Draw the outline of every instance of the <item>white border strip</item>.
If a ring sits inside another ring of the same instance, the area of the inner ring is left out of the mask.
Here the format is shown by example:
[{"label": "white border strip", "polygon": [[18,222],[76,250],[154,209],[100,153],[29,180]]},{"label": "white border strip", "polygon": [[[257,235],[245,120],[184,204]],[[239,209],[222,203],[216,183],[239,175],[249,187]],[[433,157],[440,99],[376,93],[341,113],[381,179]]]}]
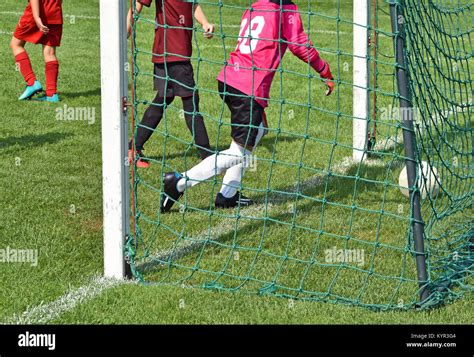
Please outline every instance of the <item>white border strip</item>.
[{"label": "white border strip", "polygon": [[[190,237],[186,240],[178,242],[173,248],[159,251],[151,255],[144,261],[137,264],[137,267],[145,271],[163,265],[156,261],[165,261],[176,260],[198,249],[203,245],[210,240],[215,241],[219,241],[220,237],[225,236],[233,231],[235,227],[235,219],[224,219],[221,223],[216,226],[198,233],[195,238]],[[324,185],[325,181],[327,177],[327,173],[320,173],[312,176],[300,183],[300,185],[296,184],[285,192],[295,192],[298,188],[305,191],[311,189]],[[340,175],[347,175],[351,167],[361,163],[356,161],[351,157],[345,157],[341,162],[337,163],[331,167],[331,172]],[[257,218],[256,214],[261,213],[265,207],[261,204],[240,209],[239,215],[249,218]],[[386,165],[382,160],[374,159],[368,159],[364,161],[363,165],[372,167]],[[269,198],[268,208],[272,209],[282,203],[277,194]]]},{"label": "white border strip", "polygon": [[[64,14],[63,17],[66,18],[86,19],[93,20],[98,20],[101,18],[98,16],[78,15],[68,14]],[[23,14],[23,12],[10,11],[0,11],[0,14],[3,15],[7,15],[22,16]]]},{"label": "white border strip", "polygon": [[[125,284],[137,284],[137,281],[129,280],[113,279],[104,277],[94,276],[89,283],[78,288],[71,289],[63,295],[53,302],[40,304],[29,308],[21,314],[15,314],[4,322],[0,323],[4,325],[27,324],[45,324],[57,319],[62,315],[73,310],[78,306],[86,303],[98,297],[106,290]],[[151,259],[156,258],[167,261],[170,257],[177,259],[199,248],[203,243],[209,239],[209,233],[207,229],[197,235],[197,239],[193,241],[186,241],[180,244],[174,249],[158,252]],[[236,223],[232,220],[225,220],[212,229],[211,238],[217,241],[220,237],[226,235],[234,229]],[[346,174],[352,165],[359,164],[350,157],[347,157],[339,163],[335,164],[332,168],[332,172],[342,175]],[[324,184],[325,174],[318,174],[309,178],[301,183],[300,188],[305,190],[319,186]],[[241,210],[241,214],[245,214],[248,217],[254,215],[259,212],[264,208],[262,205],[255,205]],[[152,261],[148,261],[138,265],[143,269],[155,267],[158,265]],[[379,166],[384,164],[379,160],[365,160],[364,165]],[[269,203],[272,208],[274,203],[278,203],[278,199]],[[297,186],[295,185],[292,190],[296,190]]]},{"label": "white border strip", "polygon": [[16,314],[9,318],[1,324],[7,325],[38,324],[44,324],[52,321],[58,318],[63,314],[73,310],[76,306],[88,302],[101,295],[104,291],[122,284],[129,283],[134,283],[131,281],[127,281],[96,276],[92,278],[90,283],[81,287],[68,290],[65,294],[54,301],[49,303],[41,303],[37,306],[31,307],[21,314]]}]

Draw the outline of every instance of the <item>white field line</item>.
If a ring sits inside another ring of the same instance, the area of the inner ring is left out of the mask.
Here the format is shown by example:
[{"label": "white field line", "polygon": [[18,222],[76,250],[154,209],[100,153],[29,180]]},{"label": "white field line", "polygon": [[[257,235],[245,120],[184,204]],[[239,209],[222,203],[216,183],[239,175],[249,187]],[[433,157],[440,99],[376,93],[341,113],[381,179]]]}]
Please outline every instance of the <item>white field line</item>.
[{"label": "white field line", "polygon": [[[63,314],[71,311],[79,305],[89,302],[99,296],[105,291],[109,289],[123,284],[136,282],[95,276],[91,280],[91,282],[78,288],[73,288],[53,302],[40,304],[29,308],[21,314],[16,314],[4,321],[0,325],[44,324],[52,321],[58,318]],[[154,258],[167,261],[170,258],[177,259],[200,247],[209,237],[207,229],[199,234],[197,239],[192,242],[188,241],[178,245],[175,249],[164,251],[160,251]],[[212,230],[211,235],[215,241],[225,235],[233,231],[236,223],[232,220],[224,220]],[[303,189],[313,188],[324,183],[325,174],[316,175],[301,183],[300,188]],[[355,163],[349,156],[340,163],[333,166],[333,172],[341,175],[346,174],[351,166]],[[247,217],[251,217],[264,209],[264,205],[255,205],[241,210],[241,214]],[[376,160],[367,160],[365,164],[372,165],[380,165],[380,162]],[[146,269],[148,265],[153,266],[157,266],[152,262],[146,262],[140,265],[140,267]],[[271,201],[268,207],[272,208],[273,204]],[[298,188],[295,184],[293,191]],[[278,202],[278,199],[272,202]]]},{"label": "white field line", "polygon": [[[235,225],[235,219],[224,219],[221,223],[216,226],[198,233],[195,238],[191,238],[181,241],[172,248],[159,251],[149,256],[146,261],[136,264],[140,269],[145,271],[163,264],[157,263],[157,260],[162,262],[167,261],[176,260],[186,255],[199,248],[210,240],[217,241],[222,237],[233,232]],[[302,191],[312,189],[323,185],[327,176],[326,174],[322,173],[313,176],[300,183],[299,190]],[[350,157],[346,157],[339,163],[332,166],[332,172],[339,175],[346,175],[351,167],[358,164]],[[257,214],[263,212],[266,207],[262,204],[239,209],[239,213],[242,217],[249,218],[258,218]],[[278,194],[274,194],[269,197],[267,208],[272,209],[277,205],[285,201]],[[373,159],[364,160],[364,165],[371,166],[379,166],[384,164],[381,160]],[[296,184],[286,192],[290,193],[298,191],[298,185]]]},{"label": "white field line", "polygon": [[[67,18],[85,19],[90,20],[100,20],[100,17],[98,16],[76,15],[72,14],[65,14],[64,17]],[[344,31],[322,30],[312,30],[314,29],[310,30],[311,33],[330,34],[334,35],[339,34],[345,35],[349,33]],[[1,16],[2,15],[9,15],[20,16],[24,14],[22,12],[10,11],[0,11]],[[240,29],[240,25],[222,25],[223,28],[235,28]],[[216,25],[216,30],[220,27],[217,23]],[[155,20],[149,19],[146,20],[153,21]]]},{"label": "white field line", "polygon": [[[73,310],[76,306],[87,302],[99,296],[105,291],[116,286],[128,283],[134,283],[123,280],[111,279],[97,276],[92,278],[89,284],[70,290],[65,294],[54,301],[49,303],[42,303],[28,309],[20,315],[14,315],[1,324],[43,324],[56,319],[63,314]],[[163,260],[176,259],[185,255],[202,245],[210,237],[207,230],[198,234],[198,238],[192,241],[186,241],[173,249],[159,252],[155,259]],[[228,234],[232,232],[235,226],[234,222],[230,220],[224,220],[212,230],[211,235],[215,241],[220,237]],[[333,166],[332,172],[341,175],[345,175],[351,166],[358,163],[353,161],[351,157],[347,157],[341,162]],[[300,189],[309,189],[320,186],[324,183],[325,175],[319,174],[308,179],[300,184]],[[241,209],[240,213],[247,217],[251,217],[264,209],[263,205],[256,205],[248,208]],[[65,17],[69,17],[73,16],[80,19],[88,19],[99,20],[98,16],[70,15],[65,15]],[[384,163],[378,160],[366,160],[364,165],[375,166],[379,166]],[[0,14],[7,14],[21,16],[21,12],[1,11]],[[390,142],[394,145],[399,142],[399,138],[388,138],[386,143]],[[336,34],[336,31],[316,30],[317,33]],[[0,35],[12,35],[14,32],[0,30]],[[222,27],[235,28],[241,27],[236,25],[226,25]],[[274,200],[267,206],[272,208],[274,203],[278,203],[278,200]],[[150,262],[141,265],[141,267],[146,267]],[[298,188],[295,184],[293,191]],[[338,33],[344,34],[347,32],[340,32]],[[220,48],[222,46],[211,46]],[[387,150],[387,145],[383,146]]]},{"label": "white field line", "polygon": [[[44,324],[52,321],[58,318],[63,314],[71,311],[79,305],[86,303],[98,297],[105,291],[111,288],[124,284],[132,284],[136,282],[95,276],[91,280],[91,282],[78,288],[73,288],[53,302],[40,304],[29,308],[21,314],[15,314],[0,325],[25,324]],[[200,247],[209,238],[208,231],[206,230],[198,234],[198,238],[192,242],[186,241],[180,244],[174,249],[166,251],[160,251],[154,258],[165,261],[170,258],[177,259]],[[223,236],[232,232],[235,226],[234,220],[224,220],[212,230],[211,235],[214,241]],[[300,189],[303,190],[313,188],[324,184],[325,174],[319,174],[308,179],[300,184]],[[333,166],[332,172],[342,175],[346,174],[352,165],[357,164],[350,157],[346,157],[343,161]],[[264,209],[264,205],[255,205],[241,210],[241,214],[247,217],[251,217]],[[375,166],[383,164],[380,160],[366,160],[365,165]],[[140,267],[145,269],[149,266],[157,266],[151,260],[140,265]],[[275,203],[278,203],[278,199],[272,199],[268,207],[272,208]],[[294,185],[291,191],[296,191],[298,185]]]},{"label": "white field line", "polygon": [[73,310],[77,306],[87,302],[101,295],[106,290],[122,284],[131,283],[130,281],[106,278],[96,276],[91,279],[90,283],[87,284],[78,288],[72,288],[56,300],[49,303],[39,303],[41,304],[29,308],[21,314],[16,314],[9,318],[4,322],[0,324],[11,325],[20,324],[44,324],[53,321],[63,314]]},{"label": "white field line", "polygon": [[[92,20],[100,20],[99,16],[76,15],[70,14],[65,14],[64,17],[67,18],[85,19]],[[330,30],[311,30],[310,32],[312,33],[331,34],[335,35],[339,33],[344,35],[349,33],[348,32],[340,31],[339,32]],[[20,12],[12,11],[0,11],[1,16],[2,15],[9,15],[20,16],[24,13]],[[222,25],[223,28],[238,28],[238,29],[242,26],[238,25]],[[155,21],[152,19],[146,19],[149,21]],[[217,24],[216,25],[216,29],[217,28],[221,27]]]},{"label": "white field line", "polygon": [[[70,14],[64,14],[63,17],[66,18],[86,19],[91,20],[98,20],[101,18],[97,16],[78,15]],[[0,11],[0,14],[3,15],[7,15],[22,16],[23,14],[23,12],[10,11]]]}]

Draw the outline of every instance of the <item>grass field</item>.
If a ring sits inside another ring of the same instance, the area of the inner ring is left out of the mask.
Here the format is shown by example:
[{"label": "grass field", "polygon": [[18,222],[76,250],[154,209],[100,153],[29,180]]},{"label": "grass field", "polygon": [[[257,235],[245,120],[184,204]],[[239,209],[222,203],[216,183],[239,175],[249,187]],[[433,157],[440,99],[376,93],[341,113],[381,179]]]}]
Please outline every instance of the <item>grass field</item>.
[{"label": "grass field", "polygon": [[[39,249],[38,267],[16,264],[0,264],[0,322],[94,323],[471,323],[473,318],[472,295],[432,311],[404,311],[374,312],[365,308],[248,294],[274,280],[281,294],[296,294],[303,279],[309,291],[300,292],[300,297],[315,291],[331,292],[329,299],[340,296],[366,303],[410,304],[414,298],[416,271],[410,254],[405,252],[408,206],[395,185],[401,167],[396,159],[400,148],[390,149],[382,159],[384,165],[371,167],[343,166],[344,158],[351,155],[352,129],[352,94],[351,77],[352,25],[343,21],[336,27],[335,21],[318,16],[311,20],[311,37],[341,81],[334,97],[323,98],[324,88],[318,79],[302,79],[297,73],[306,73],[307,68],[288,53],[283,68],[296,72],[286,73],[283,83],[277,76],[272,93],[273,102],[267,112],[272,130],[257,151],[258,169],[245,176],[246,193],[256,199],[258,206],[240,212],[242,217],[238,220],[234,211],[208,211],[220,183],[205,183],[185,195],[186,210],[163,216],[158,214],[160,179],[163,170],[184,170],[197,162],[197,156],[189,144],[189,134],[180,115],[181,105],[177,99],[145,149],[153,164],[149,170],[137,172],[141,181],[138,192],[142,236],[151,252],[161,254],[173,247],[185,246],[203,237],[212,239],[207,250],[200,247],[176,262],[181,269],[152,269],[143,273],[146,281],[181,284],[189,287],[122,284],[97,279],[103,270],[100,129],[99,1],[69,1],[64,3],[65,22],[63,44],[59,50],[61,105],[16,101],[22,89],[20,74],[16,71],[8,44],[22,8],[14,0],[6,0],[0,6],[0,52],[5,60],[0,69],[2,114],[0,124],[0,210],[0,248]],[[234,47],[242,10],[230,7],[223,9],[221,22],[216,7],[203,5],[211,21],[222,24],[227,37],[207,41],[196,35],[195,54],[205,60],[194,64],[201,97],[201,107],[214,146],[225,149],[229,142],[228,114],[215,92],[215,77],[227,56],[221,45],[225,42],[227,52]],[[335,267],[319,266],[302,278],[308,256],[334,246],[365,250],[373,275],[369,280],[366,272],[349,267],[335,273]],[[143,21],[139,26],[138,46],[141,51],[138,58],[137,98],[143,101],[152,100],[150,51],[153,34],[150,23]],[[57,121],[57,108],[95,108],[95,121]],[[190,287],[210,283],[233,290],[247,277],[253,278],[238,292],[209,291]],[[28,46],[37,76],[44,82],[39,48]],[[314,180],[314,176],[328,171],[331,162],[331,168],[343,167],[343,173],[333,180]],[[326,1],[317,12],[337,16],[336,1]],[[298,182],[304,182],[303,199],[285,195]],[[380,126],[381,135],[386,137],[399,134],[391,122]],[[349,2],[340,8],[342,18],[351,21],[352,10]],[[322,230],[317,251],[307,233]],[[162,161],[164,133],[170,133],[166,147],[166,161]],[[381,95],[381,105],[390,105],[394,97]],[[389,93],[394,88],[390,79],[380,85]],[[350,241],[346,247],[341,239],[349,234],[360,239]],[[386,281],[388,276],[403,276],[406,280]],[[144,9],[144,18],[153,19],[153,11]],[[308,101],[314,106],[310,111],[300,104]],[[354,187],[354,175],[365,177]],[[382,245],[374,248],[375,237],[380,237]],[[145,106],[140,103],[138,110],[140,118]],[[281,258],[286,255],[292,258],[287,262]],[[389,41],[380,45],[390,49]],[[358,209],[352,212],[354,202]]]}]

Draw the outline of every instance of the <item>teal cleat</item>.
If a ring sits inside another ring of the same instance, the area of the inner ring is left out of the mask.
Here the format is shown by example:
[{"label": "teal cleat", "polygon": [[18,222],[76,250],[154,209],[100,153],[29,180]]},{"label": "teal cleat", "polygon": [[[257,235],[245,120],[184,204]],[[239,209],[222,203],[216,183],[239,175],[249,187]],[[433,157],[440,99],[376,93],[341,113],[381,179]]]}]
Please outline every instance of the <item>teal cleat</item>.
[{"label": "teal cleat", "polygon": [[26,86],[26,88],[22,95],[19,98],[19,100],[28,100],[37,93],[41,91],[42,91],[42,87],[39,81],[37,79],[32,86]]},{"label": "teal cleat", "polygon": [[39,101],[43,101],[47,102],[56,103],[60,101],[59,99],[59,95],[57,93],[51,96],[47,96],[45,95],[34,99],[34,100]]}]

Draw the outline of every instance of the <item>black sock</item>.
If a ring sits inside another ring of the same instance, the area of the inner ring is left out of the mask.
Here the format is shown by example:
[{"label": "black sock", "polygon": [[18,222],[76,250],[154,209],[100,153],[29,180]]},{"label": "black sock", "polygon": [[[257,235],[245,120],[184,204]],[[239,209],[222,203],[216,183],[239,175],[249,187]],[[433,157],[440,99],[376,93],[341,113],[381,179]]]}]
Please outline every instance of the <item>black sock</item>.
[{"label": "black sock", "polygon": [[199,146],[199,150],[201,158],[203,159],[211,155],[209,140],[207,131],[205,126],[203,117],[199,112],[199,95],[196,93],[191,97],[182,98],[183,104],[183,108],[185,112],[185,118],[188,128],[193,136],[195,143]]},{"label": "black sock", "polygon": [[[163,97],[161,97],[157,94],[151,105],[147,108],[145,112],[142,120],[140,124],[137,129],[135,140],[135,146],[137,150],[142,150],[144,145],[149,139],[160,122],[162,118],[164,110],[164,104],[165,102]],[[166,104],[168,105],[172,103],[175,97],[170,97],[166,99]],[[129,149],[131,149],[132,143],[131,140],[129,144]]]}]

